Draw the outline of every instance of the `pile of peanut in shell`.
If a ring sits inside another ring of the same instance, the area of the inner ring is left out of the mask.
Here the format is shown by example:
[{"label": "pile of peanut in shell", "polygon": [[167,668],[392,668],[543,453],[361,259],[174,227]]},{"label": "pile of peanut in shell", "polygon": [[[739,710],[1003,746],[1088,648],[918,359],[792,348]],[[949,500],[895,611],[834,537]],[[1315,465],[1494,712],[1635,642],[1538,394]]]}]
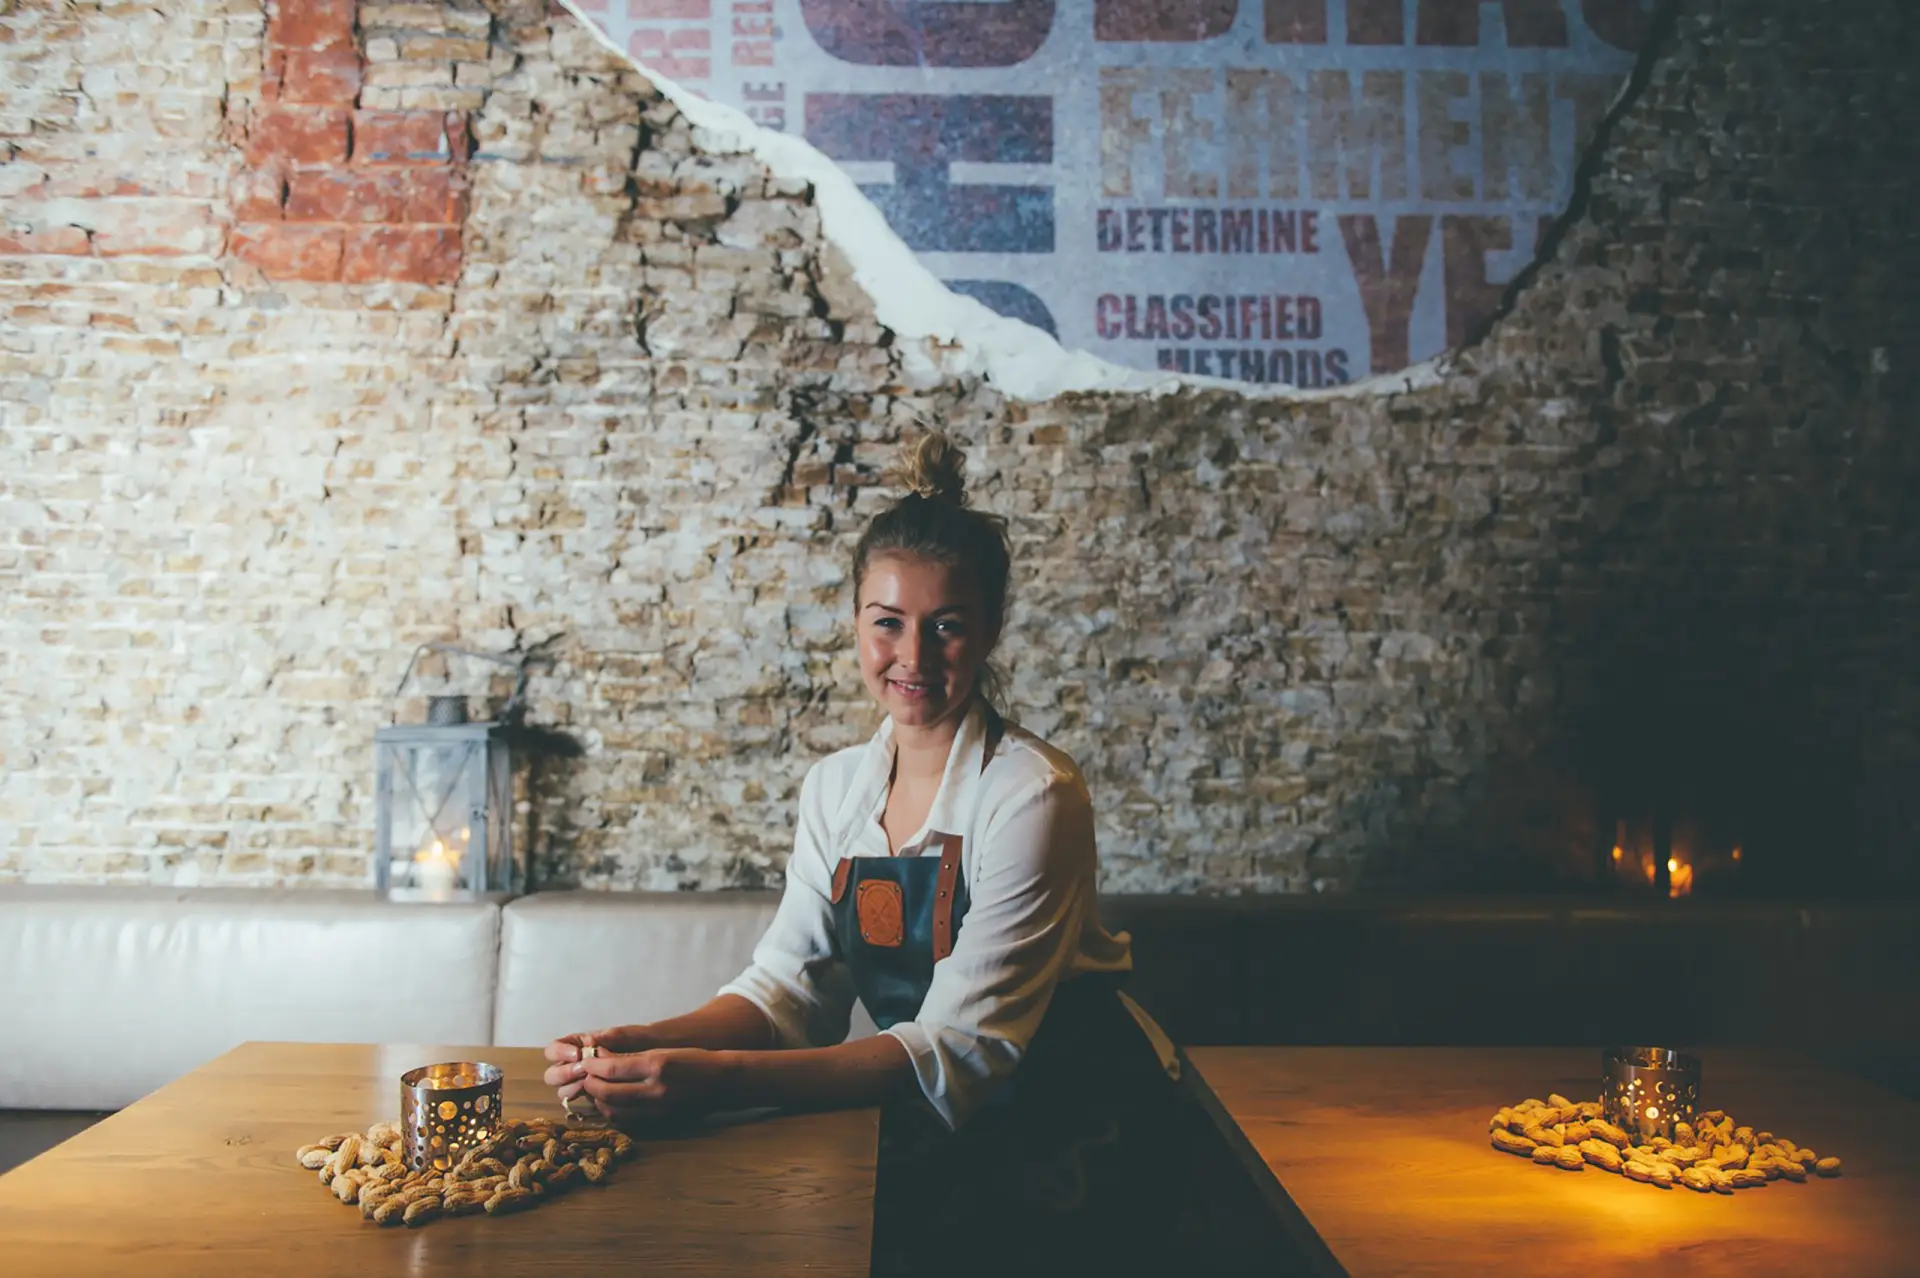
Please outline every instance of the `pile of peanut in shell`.
[{"label": "pile of peanut in shell", "polygon": [[613,1162],[631,1157],[635,1141],[623,1133],[604,1128],[574,1128],[548,1120],[507,1121],[489,1140],[466,1151],[450,1169],[414,1171],[405,1161],[401,1130],[391,1122],[377,1122],[365,1132],[336,1135],[298,1149],[296,1156],[302,1166],[315,1171],[341,1202],[359,1207],[363,1217],[380,1225],[422,1225],[438,1217],[485,1213],[499,1215],[527,1208],[578,1183],[599,1184],[611,1173]]},{"label": "pile of peanut in shell", "polygon": [[1780,1178],[1804,1183],[1810,1174],[1831,1178],[1842,1172],[1839,1157],[1822,1158],[1783,1136],[1737,1124],[1721,1110],[1706,1111],[1693,1123],[1674,1124],[1675,1139],[1658,1137],[1637,1146],[1626,1130],[1605,1120],[1600,1101],[1572,1102],[1556,1093],[1544,1101],[1530,1098],[1494,1114],[1488,1123],[1493,1148],[1564,1170],[1583,1171],[1588,1165],[1666,1190],[1680,1185],[1702,1193],[1732,1194],[1735,1190],[1759,1187]]}]

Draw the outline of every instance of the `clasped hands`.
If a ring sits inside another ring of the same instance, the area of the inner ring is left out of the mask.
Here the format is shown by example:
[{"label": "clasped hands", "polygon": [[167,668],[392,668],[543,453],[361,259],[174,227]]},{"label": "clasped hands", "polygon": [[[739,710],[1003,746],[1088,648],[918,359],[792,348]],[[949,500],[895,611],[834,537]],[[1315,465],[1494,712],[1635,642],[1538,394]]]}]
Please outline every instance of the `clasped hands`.
[{"label": "clasped hands", "polygon": [[[646,1026],[626,1026],[558,1038],[543,1050],[551,1064],[542,1077],[556,1089],[569,1114],[585,1111],[582,1095],[605,1118],[622,1125],[644,1125],[696,1118],[722,1107],[725,1078],[724,1054],[697,1048],[654,1046]],[[599,1052],[583,1057],[583,1047],[597,1047]]]}]

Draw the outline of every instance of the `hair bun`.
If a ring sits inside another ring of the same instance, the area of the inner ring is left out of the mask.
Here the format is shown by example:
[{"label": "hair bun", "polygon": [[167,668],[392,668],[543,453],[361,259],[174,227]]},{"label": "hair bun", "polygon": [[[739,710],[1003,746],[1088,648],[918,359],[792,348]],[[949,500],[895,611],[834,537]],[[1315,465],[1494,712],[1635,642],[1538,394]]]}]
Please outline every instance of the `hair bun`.
[{"label": "hair bun", "polygon": [[961,506],[965,506],[965,484],[963,471],[966,452],[944,431],[934,429],[903,449],[900,467],[902,483],[914,494],[926,500]]}]

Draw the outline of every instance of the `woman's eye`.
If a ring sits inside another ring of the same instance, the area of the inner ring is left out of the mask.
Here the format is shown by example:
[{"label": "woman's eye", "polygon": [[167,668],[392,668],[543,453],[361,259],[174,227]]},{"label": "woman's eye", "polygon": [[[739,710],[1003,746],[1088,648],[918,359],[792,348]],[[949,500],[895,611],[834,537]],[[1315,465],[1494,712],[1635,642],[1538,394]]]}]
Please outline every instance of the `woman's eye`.
[{"label": "woman's eye", "polygon": [[965,634],[965,627],[961,623],[953,621],[944,621],[937,624],[938,633],[951,637],[957,637]]}]

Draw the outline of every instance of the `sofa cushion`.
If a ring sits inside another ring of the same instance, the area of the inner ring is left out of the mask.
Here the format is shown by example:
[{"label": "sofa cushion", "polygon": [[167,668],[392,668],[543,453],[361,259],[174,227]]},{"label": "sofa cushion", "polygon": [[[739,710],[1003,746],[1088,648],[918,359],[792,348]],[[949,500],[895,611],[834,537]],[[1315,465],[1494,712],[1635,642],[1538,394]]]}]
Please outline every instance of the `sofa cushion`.
[{"label": "sofa cushion", "polygon": [[[492,1041],[506,1046],[539,1046],[562,1034],[657,1020],[688,1012],[706,1002],[746,967],[779,902],[779,893],[761,891],[690,893],[576,891],[542,893],[510,902],[503,910],[500,967]],[[850,1038],[874,1032],[864,1009],[856,1007]]]},{"label": "sofa cushion", "polygon": [[0,990],[9,991],[0,1024],[0,1108],[105,1109],[122,1106],[246,1040],[485,1043],[490,1032],[499,907],[496,903],[404,904],[385,901],[369,891],[0,886]]}]

